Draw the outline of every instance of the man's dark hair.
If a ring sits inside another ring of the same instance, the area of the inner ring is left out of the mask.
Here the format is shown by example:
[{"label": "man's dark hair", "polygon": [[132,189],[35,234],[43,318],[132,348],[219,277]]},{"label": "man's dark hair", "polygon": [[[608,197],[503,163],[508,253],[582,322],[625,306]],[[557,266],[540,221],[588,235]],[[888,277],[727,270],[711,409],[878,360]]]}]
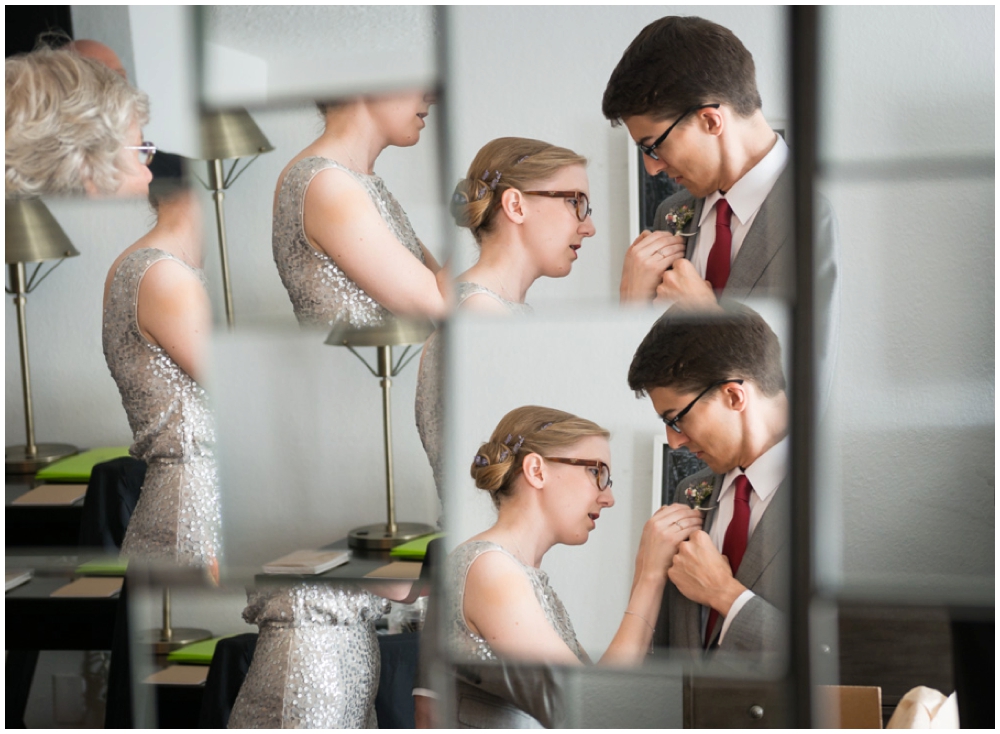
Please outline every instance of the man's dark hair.
[{"label": "man's dark hair", "polygon": [[603,115],[615,124],[629,117],[647,115],[660,119],[676,116],[697,105],[715,103],[729,104],[740,117],[748,117],[763,106],[756,84],[754,62],[751,54],[730,30],[699,17],[667,16],[647,25],[629,46],[612,74],[605,91],[602,106]]},{"label": "man's dark hair", "polygon": [[672,309],[658,320],[643,340],[633,357],[628,376],[629,385],[640,398],[654,388],[666,387],[681,393],[699,392],[715,382],[738,378],[753,382],[765,396],[773,396],[787,388],[781,362],[781,347],[775,334],[764,320],[753,310],[741,304],[727,303],[719,316],[696,318],[690,313]]}]

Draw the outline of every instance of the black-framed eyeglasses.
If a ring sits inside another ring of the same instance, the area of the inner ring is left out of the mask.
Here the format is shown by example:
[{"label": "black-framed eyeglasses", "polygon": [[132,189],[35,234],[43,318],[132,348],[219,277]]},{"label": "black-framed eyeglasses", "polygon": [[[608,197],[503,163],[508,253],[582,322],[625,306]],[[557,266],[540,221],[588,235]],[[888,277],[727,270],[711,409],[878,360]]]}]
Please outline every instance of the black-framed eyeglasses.
[{"label": "black-framed eyeglasses", "polygon": [[673,129],[684,119],[690,114],[701,109],[712,108],[716,109],[720,107],[722,103],[713,103],[693,106],[684,111],[672,125],[658,138],[651,145],[646,145],[642,143],[635,143],[642,152],[653,160],[659,161],[660,159],[655,151],[664,141]]},{"label": "black-framed eyeglasses", "polygon": [[548,461],[589,468],[596,481],[599,491],[603,491],[610,488],[613,484],[610,474],[610,467],[605,463],[599,460],[592,460],[572,458],[550,457],[543,457]]},{"label": "black-framed eyeglasses", "polygon": [[554,198],[562,198],[567,200],[575,209],[576,216],[580,222],[584,222],[592,213],[589,203],[589,198],[586,193],[579,191],[525,191],[521,192],[527,195],[546,196]]},{"label": "black-framed eyeglasses", "polygon": [[672,418],[667,418],[665,414],[660,416],[666,426],[678,433],[683,432],[678,424],[681,420],[692,408],[699,400],[716,387],[729,383],[744,384],[744,379],[726,379],[714,382],[707,387],[700,393],[684,408]]},{"label": "black-framed eyeglasses", "polygon": [[142,164],[147,166],[150,165],[154,158],[157,151],[156,145],[149,141],[144,141],[138,146],[124,146],[124,150],[135,150],[139,152],[139,159]]}]

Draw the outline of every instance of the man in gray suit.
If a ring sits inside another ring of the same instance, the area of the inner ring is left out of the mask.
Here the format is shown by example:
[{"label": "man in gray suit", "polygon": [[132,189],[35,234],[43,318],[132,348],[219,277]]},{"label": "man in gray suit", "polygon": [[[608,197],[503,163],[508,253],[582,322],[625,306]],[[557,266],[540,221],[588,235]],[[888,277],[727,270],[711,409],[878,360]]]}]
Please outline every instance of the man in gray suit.
[{"label": "man in gray suit", "polygon": [[[666,174],[685,188],[658,206],[652,232],[644,231],[626,251],[620,290],[621,302],[713,304],[718,296],[742,300],[752,297],[791,298],[794,294],[792,181],[788,146],[763,117],[752,55],[729,29],[696,17],[666,17],[649,24],[631,43],[609,79],[603,98],[603,113],[613,124],[624,123],[643,154],[644,166],[650,175]],[[836,221],[827,201],[820,196],[815,203],[815,289],[818,314],[815,341],[820,372],[819,393],[824,403],[831,383],[839,309]]]},{"label": "man in gray suit", "polygon": [[757,653],[780,650],[787,633],[784,614],[787,609],[788,567],[788,406],[778,338],[758,314],[743,305],[726,304],[725,313],[709,320],[699,319],[674,307],[654,325],[635,353],[628,375],[629,385],[639,395],[648,395],[664,424],[671,449],[685,447],[710,467],[678,485],[678,499],[684,500],[689,488],[706,510],[703,528],[679,544],[668,573],[669,579],[654,638],[655,642],[693,651],[705,649]]}]

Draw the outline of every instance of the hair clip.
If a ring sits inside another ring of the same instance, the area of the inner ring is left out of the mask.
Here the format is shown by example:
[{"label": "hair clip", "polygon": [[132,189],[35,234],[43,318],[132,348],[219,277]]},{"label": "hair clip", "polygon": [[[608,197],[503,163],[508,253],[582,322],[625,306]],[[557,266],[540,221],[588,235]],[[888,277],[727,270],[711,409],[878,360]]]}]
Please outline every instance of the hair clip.
[{"label": "hair clip", "polygon": [[524,441],[523,437],[519,435],[517,441],[512,448],[513,453],[516,455],[520,450],[522,446]]},{"label": "hair clip", "polygon": [[474,458],[474,465],[478,467],[484,467],[490,465],[489,459],[485,456],[481,454],[477,454]]},{"label": "hair clip", "polygon": [[552,423],[554,422],[548,422],[544,424],[537,430],[541,431],[545,430],[554,424]]},{"label": "hair clip", "polygon": [[524,155],[517,160],[514,165],[517,165],[521,163],[530,157],[530,155]]},{"label": "hair clip", "polygon": [[501,450],[499,457],[499,461],[502,462],[506,460],[510,455],[509,449],[505,448]]},{"label": "hair clip", "polygon": [[497,170],[494,179],[489,183],[491,190],[495,191],[496,188],[501,178],[501,174],[499,170]]},{"label": "hair clip", "polygon": [[457,191],[453,193],[452,202],[459,205],[465,204],[467,201],[465,195]]}]

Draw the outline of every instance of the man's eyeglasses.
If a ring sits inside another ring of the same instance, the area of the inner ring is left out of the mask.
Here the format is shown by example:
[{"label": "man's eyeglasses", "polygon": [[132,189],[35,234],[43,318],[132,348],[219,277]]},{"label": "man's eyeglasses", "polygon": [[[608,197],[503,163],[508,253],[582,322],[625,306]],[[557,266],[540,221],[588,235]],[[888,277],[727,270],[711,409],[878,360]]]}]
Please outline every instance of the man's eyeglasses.
[{"label": "man's eyeglasses", "polygon": [[713,389],[724,384],[730,383],[743,384],[744,379],[726,379],[712,383],[700,393],[684,408],[672,418],[667,418],[665,414],[660,416],[664,424],[678,433],[683,432],[678,424],[681,420],[692,408],[700,399]]},{"label": "man's eyeglasses", "polygon": [[647,156],[654,160],[659,161],[660,159],[655,151],[664,141],[673,129],[686,117],[690,114],[696,111],[707,108],[712,108],[716,109],[720,107],[721,103],[713,103],[693,106],[684,111],[672,125],[658,138],[652,144],[648,145],[640,143],[636,143],[637,147]]},{"label": "man's eyeglasses", "polygon": [[588,216],[592,215],[592,210],[589,205],[589,197],[585,193],[578,191],[525,191],[521,192],[527,195],[546,196],[554,198],[562,198],[567,200],[575,209],[576,216],[580,222],[584,222]]},{"label": "man's eyeglasses", "polygon": [[604,491],[612,486],[612,480],[610,474],[610,466],[599,460],[591,460],[572,458],[548,457],[544,457],[546,460],[570,465],[588,467],[597,482],[597,486],[600,491]]},{"label": "man's eyeglasses", "polygon": [[157,151],[156,145],[149,141],[144,141],[138,146],[124,146],[124,150],[134,150],[138,151],[139,160],[142,164],[147,166],[151,164]]}]

